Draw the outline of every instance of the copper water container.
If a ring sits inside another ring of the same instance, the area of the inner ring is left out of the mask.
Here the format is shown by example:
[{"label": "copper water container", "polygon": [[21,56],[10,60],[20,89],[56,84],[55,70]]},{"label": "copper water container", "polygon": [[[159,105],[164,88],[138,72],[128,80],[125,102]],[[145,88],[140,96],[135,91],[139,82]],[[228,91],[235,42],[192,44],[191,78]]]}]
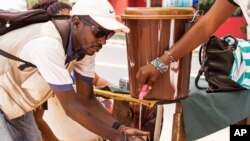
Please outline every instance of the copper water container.
[{"label": "copper water container", "polygon": [[[128,64],[130,87],[131,96],[137,98],[138,98],[139,93],[137,90],[137,85],[136,74],[139,68],[144,65],[148,63],[152,60],[158,56],[162,55],[164,51],[169,49],[172,44],[182,37],[182,35],[187,31],[186,27],[188,23],[192,20],[194,13],[194,8],[126,8],[122,17],[122,18],[125,23],[130,29],[130,33],[126,34],[127,52],[128,60]],[[160,77],[154,84],[153,88],[149,94],[144,98],[150,100],[161,100],[168,101],[177,100],[188,96],[189,88],[191,57],[191,53],[176,62],[171,64],[168,71],[162,75]]]}]

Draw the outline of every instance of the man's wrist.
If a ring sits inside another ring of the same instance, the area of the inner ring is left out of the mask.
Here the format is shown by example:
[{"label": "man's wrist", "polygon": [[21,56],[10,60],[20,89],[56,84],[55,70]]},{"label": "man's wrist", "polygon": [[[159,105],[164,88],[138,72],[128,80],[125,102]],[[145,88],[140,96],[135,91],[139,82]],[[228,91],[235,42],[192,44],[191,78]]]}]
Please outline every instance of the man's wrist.
[{"label": "man's wrist", "polygon": [[120,132],[126,132],[124,131],[130,127],[125,126],[127,125],[122,124],[117,130]]},{"label": "man's wrist", "polygon": [[123,124],[118,121],[115,121],[112,126],[112,128],[117,129]]}]

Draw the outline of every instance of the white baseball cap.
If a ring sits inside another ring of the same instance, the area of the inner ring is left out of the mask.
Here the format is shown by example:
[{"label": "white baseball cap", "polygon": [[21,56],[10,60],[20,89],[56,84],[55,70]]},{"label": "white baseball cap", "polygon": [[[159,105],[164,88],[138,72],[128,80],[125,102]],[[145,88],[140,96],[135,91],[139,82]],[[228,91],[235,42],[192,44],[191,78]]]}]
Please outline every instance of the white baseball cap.
[{"label": "white baseball cap", "polygon": [[108,0],[77,0],[75,4],[73,6],[70,14],[72,15],[70,16],[77,15],[88,15],[100,25],[106,29],[111,30],[118,31],[122,31],[126,33],[127,33],[131,30],[129,28],[118,21],[116,19],[116,15],[114,10],[110,3],[109,4]]}]

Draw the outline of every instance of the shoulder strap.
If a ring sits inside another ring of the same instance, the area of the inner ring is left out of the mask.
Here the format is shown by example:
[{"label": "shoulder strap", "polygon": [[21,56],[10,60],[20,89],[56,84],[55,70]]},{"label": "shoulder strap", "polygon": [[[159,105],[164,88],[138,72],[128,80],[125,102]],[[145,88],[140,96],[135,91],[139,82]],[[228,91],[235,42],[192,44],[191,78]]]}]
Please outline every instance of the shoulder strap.
[{"label": "shoulder strap", "polygon": [[204,49],[204,45],[206,44],[204,44],[200,47],[199,54],[199,62],[201,66],[201,67],[195,79],[195,86],[199,89],[206,89],[206,87],[202,87],[198,85],[200,84],[198,84],[201,76],[204,72],[206,60],[202,60],[202,53]]},{"label": "shoulder strap", "polygon": [[21,59],[11,54],[6,52],[1,49],[0,50],[0,55],[4,56],[4,57],[17,61],[25,63],[21,65],[18,67],[22,72],[26,67],[32,67],[36,68],[36,66],[35,65],[31,63]]},{"label": "shoulder strap", "polygon": [[[68,21],[69,17],[67,16],[55,17],[55,15],[52,19],[52,23],[54,24],[62,39],[63,47],[66,54],[66,51],[69,44],[69,40],[71,31],[71,23]],[[66,32],[61,32],[62,27],[59,26],[56,22],[56,20],[65,20],[67,22],[68,26],[68,31]],[[66,39],[68,40],[65,40]]]},{"label": "shoulder strap", "polygon": [[200,75],[201,76],[203,74],[204,70],[204,66],[203,64],[199,71],[195,79],[195,86],[199,89],[206,89],[208,88],[204,87],[199,86]]}]

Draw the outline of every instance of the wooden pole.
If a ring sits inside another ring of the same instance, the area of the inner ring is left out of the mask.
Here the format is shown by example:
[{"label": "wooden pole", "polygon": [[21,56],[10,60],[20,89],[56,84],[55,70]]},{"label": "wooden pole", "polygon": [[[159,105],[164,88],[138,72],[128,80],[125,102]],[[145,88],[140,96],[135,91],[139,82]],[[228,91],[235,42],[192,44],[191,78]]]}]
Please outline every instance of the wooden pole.
[{"label": "wooden pole", "polygon": [[183,114],[182,107],[181,103],[176,103],[176,110],[174,114],[173,120],[172,133],[172,141],[186,141],[185,131],[184,129]]},{"label": "wooden pole", "polygon": [[162,125],[163,113],[163,105],[157,105],[157,111],[155,124],[154,137],[154,141],[159,141],[160,139]]}]

